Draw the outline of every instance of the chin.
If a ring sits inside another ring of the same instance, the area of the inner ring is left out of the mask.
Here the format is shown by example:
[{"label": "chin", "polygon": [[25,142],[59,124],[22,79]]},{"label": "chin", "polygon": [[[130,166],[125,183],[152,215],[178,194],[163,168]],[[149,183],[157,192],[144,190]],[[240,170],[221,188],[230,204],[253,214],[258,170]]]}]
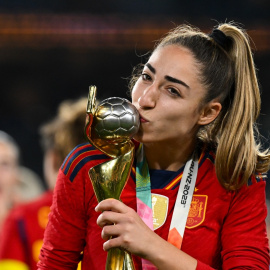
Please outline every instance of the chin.
[{"label": "chin", "polygon": [[142,136],[141,135],[143,134],[138,134],[141,132],[139,132],[133,136],[133,138],[134,140],[140,142],[144,142],[142,140]]},{"label": "chin", "polygon": [[148,138],[145,136],[141,136],[137,134],[133,137],[134,140],[140,143],[147,144],[151,144],[156,142],[153,140],[153,138],[150,139],[148,136]]}]

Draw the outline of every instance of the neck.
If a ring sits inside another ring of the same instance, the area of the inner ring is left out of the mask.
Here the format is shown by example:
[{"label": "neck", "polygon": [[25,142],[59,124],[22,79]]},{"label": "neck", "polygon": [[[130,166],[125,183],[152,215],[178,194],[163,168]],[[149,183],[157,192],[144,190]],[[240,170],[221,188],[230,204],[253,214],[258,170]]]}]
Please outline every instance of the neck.
[{"label": "neck", "polygon": [[149,169],[160,169],[165,170],[176,171],[182,167],[191,157],[194,151],[195,147],[195,141],[193,140],[187,143],[179,145],[173,145],[157,143],[144,144],[144,148],[145,154],[148,164]]}]

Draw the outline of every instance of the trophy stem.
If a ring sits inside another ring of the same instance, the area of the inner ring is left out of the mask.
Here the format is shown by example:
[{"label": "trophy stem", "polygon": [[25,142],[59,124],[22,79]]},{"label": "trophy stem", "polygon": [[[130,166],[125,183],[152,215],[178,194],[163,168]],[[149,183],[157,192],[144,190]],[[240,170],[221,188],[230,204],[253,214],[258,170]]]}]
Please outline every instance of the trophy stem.
[{"label": "trophy stem", "polygon": [[135,268],[132,258],[131,254],[129,252],[125,251],[125,255],[123,267],[123,270],[135,270]]},{"label": "trophy stem", "polygon": [[123,267],[125,255],[125,251],[119,248],[111,248],[108,252],[106,264],[106,270],[123,270]]},{"label": "trophy stem", "polygon": [[[89,174],[94,190],[96,197],[99,202],[105,199],[110,198],[114,198],[120,201],[120,196],[123,189],[129,177],[134,157],[134,147],[132,143],[130,151],[116,158],[102,163],[93,167],[89,170]],[[131,255],[124,250],[119,248],[113,248],[108,251],[106,266],[105,270],[135,270]]]},{"label": "trophy stem", "polygon": [[130,253],[124,250],[117,248],[113,248],[109,250],[108,253],[105,270],[135,270],[135,267],[133,262],[132,257]]}]

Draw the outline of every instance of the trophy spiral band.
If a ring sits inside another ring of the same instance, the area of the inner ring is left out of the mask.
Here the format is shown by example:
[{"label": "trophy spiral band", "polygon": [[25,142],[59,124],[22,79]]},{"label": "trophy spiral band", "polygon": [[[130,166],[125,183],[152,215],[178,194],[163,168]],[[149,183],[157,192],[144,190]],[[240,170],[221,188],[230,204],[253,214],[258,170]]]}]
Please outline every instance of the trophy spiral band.
[{"label": "trophy spiral band", "polygon": [[[90,143],[107,155],[113,159],[95,166],[89,170],[89,174],[94,190],[96,197],[99,202],[108,198],[113,198],[119,200],[122,191],[129,177],[134,157],[134,145],[130,139],[137,131],[139,127],[139,115],[135,107],[127,100],[120,98],[110,98],[105,100],[96,108],[96,86],[90,86],[88,98],[87,111],[85,127],[85,133]],[[135,270],[131,255],[123,249],[117,248],[113,248],[108,251],[106,266],[106,270]]]}]

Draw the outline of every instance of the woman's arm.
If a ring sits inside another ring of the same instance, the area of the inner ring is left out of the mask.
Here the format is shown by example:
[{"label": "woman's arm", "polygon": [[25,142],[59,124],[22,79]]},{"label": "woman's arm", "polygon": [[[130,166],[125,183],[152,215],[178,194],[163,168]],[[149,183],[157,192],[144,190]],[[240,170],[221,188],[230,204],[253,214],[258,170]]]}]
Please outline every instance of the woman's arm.
[{"label": "woman's arm", "polygon": [[80,260],[80,254],[85,244],[86,230],[86,223],[87,219],[84,212],[83,194],[83,180],[77,177],[72,182],[66,177],[62,171],[60,171],[58,176],[54,194],[53,202],[49,216],[49,222],[45,231],[44,240],[39,259],[38,268],[39,270],[52,269],[56,270],[69,269],[77,269],[77,265]]},{"label": "woman's arm", "polygon": [[244,267],[249,267],[255,269],[269,269],[269,249],[266,234],[266,225],[265,221],[267,213],[265,194],[265,181],[262,179],[257,182],[254,177],[253,177],[249,186],[245,186],[239,191],[235,195],[231,203],[230,209],[224,222],[221,239],[223,248],[221,253],[223,264],[223,269],[231,269],[234,267],[238,269],[247,269]]}]

